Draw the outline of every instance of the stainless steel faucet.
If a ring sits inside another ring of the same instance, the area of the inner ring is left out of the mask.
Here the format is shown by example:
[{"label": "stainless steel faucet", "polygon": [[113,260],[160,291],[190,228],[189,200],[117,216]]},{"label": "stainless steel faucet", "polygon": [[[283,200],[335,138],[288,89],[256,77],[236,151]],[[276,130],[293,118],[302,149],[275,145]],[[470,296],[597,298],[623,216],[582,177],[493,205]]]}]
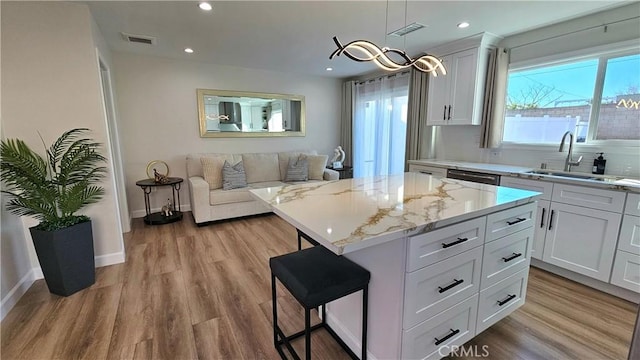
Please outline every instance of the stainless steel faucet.
[{"label": "stainless steel faucet", "polygon": [[572,157],[573,139],[573,135],[570,131],[566,131],[563,136],[560,143],[559,152],[563,152],[566,137],[569,135],[569,147],[567,156],[565,162],[564,171],[571,172],[571,166],[579,166],[583,156],[580,156],[577,161],[573,161]]}]

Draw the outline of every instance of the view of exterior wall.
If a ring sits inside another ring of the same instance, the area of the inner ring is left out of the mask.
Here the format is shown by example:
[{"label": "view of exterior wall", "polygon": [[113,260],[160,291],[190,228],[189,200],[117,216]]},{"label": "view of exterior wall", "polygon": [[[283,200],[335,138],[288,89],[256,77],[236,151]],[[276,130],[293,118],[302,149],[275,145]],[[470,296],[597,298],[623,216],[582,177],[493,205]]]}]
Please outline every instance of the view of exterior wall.
[{"label": "view of exterior wall", "polygon": [[[627,140],[640,139],[640,94],[625,95],[617,96],[615,100],[600,106],[600,112],[598,120],[598,127],[596,137],[597,140],[619,139]],[[568,117],[573,118],[578,118],[577,122],[588,122],[591,110],[591,105],[582,105],[578,106],[572,106],[543,108],[521,109],[509,109],[506,113],[506,117],[537,118],[548,117],[550,121],[553,119]]]}]

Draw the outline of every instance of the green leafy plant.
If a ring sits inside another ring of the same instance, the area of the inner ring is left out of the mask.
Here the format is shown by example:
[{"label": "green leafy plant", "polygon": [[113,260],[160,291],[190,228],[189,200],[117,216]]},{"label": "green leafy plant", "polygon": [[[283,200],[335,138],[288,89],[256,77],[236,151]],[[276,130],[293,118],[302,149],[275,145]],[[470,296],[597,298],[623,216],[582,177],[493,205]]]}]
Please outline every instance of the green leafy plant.
[{"label": "green leafy plant", "polygon": [[16,139],[3,140],[0,144],[0,174],[6,190],[1,191],[10,198],[6,206],[7,210],[19,216],[29,215],[40,221],[37,229],[51,231],[71,226],[89,220],[86,216],[74,214],[84,207],[100,200],[104,195],[104,189],[96,185],[106,174],[107,168],[99,164],[107,161],[99,152],[101,144],[84,136],[90,129],[78,128],[63,133],[46,151],[46,159],[28,147],[24,141]]}]

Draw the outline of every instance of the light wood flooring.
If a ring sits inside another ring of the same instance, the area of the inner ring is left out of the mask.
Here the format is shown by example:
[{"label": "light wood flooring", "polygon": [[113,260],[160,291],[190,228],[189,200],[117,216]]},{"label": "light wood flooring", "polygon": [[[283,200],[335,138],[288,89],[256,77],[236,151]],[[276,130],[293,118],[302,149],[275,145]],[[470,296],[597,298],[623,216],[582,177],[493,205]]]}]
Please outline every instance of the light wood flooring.
[{"label": "light wood flooring", "polygon": [[[96,283],[90,288],[66,298],[50,295],[43,280],[36,281],[1,324],[0,357],[5,359],[278,359],[272,343],[270,279],[268,257],[295,251],[297,245],[295,229],[274,215],[222,222],[198,228],[188,212],[182,222],[150,227],[135,219],[132,231],[125,236],[126,260],[124,264],[98,268]],[[526,304],[510,316],[491,327],[467,345],[488,345],[489,359],[626,359],[634,324],[636,308],[634,304],[599,292],[532,267]],[[279,321],[286,334],[303,328],[303,311],[281,286],[278,290]],[[322,330],[313,334],[313,359],[347,359],[346,353]],[[296,349],[303,355],[303,340],[295,342]]]}]

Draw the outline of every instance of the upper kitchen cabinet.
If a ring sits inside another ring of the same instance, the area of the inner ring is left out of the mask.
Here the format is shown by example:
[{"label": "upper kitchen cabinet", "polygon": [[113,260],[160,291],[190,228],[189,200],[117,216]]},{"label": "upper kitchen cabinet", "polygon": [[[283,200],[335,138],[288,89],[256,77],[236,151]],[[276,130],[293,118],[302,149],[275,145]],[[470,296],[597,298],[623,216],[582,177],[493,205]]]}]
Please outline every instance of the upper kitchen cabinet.
[{"label": "upper kitchen cabinet", "polygon": [[428,51],[442,58],[447,74],[435,77],[430,77],[427,108],[427,125],[480,125],[483,102],[483,95],[490,47],[495,46],[501,38],[489,33],[482,33]]}]

